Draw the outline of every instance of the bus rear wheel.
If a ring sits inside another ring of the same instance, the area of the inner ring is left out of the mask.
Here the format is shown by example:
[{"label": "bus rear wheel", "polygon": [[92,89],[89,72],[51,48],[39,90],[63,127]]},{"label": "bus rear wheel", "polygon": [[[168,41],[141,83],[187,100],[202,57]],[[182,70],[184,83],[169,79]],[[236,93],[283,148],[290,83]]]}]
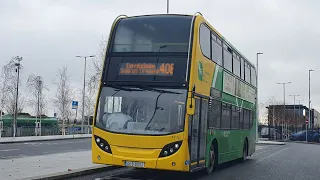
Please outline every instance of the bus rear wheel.
[{"label": "bus rear wheel", "polygon": [[212,174],[213,170],[216,168],[217,164],[217,149],[215,145],[213,144],[211,144],[209,154],[209,164],[207,168],[206,169],[206,174]]},{"label": "bus rear wheel", "polygon": [[243,155],[241,159],[241,162],[245,162],[247,160],[248,150],[247,146],[248,147],[247,145],[247,141],[244,141],[243,150]]}]

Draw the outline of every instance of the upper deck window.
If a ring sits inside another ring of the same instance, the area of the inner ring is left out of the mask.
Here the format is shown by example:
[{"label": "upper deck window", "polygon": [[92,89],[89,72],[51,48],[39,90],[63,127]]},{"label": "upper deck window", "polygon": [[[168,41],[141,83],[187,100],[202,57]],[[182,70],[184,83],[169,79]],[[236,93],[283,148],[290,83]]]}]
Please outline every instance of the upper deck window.
[{"label": "upper deck window", "polygon": [[210,45],[210,38],[211,34],[209,29],[206,25],[202,24],[200,26],[200,44],[203,55],[210,59],[211,57],[210,52],[211,54]]},{"label": "upper deck window", "polygon": [[160,16],[148,16],[134,17],[120,20],[120,21],[116,28],[115,38],[114,38],[112,51],[115,52],[188,52],[189,37],[190,33],[190,29],[192,17],[188,16],[168,15],[162,15]]}]

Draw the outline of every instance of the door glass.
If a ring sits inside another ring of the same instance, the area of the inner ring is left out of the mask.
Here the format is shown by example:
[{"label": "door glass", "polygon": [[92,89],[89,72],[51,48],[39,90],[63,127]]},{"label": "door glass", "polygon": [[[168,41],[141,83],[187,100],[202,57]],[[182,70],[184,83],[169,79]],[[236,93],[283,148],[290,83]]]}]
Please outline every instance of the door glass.
[{"label": "door glass", "polygon": [[200,110],[200,106],[199,99],[196,99],[195,102],[195,112],[192,119],[192,123],[191,144],[191,160],[193,161],[197,161],[198,157],[198,146],[199,140],[198,142],[199,136],[199,122]]},{"label": "door glass", "polygon": [[206,147],[206,139],[207,123],[207,119],[208,105],[208,101],[203,99],[202,101],[201,110],[201,119],[200,126],[201,124],[200,141],[200,150],[199,155],[200,159],[204,158],[205,157]]}]

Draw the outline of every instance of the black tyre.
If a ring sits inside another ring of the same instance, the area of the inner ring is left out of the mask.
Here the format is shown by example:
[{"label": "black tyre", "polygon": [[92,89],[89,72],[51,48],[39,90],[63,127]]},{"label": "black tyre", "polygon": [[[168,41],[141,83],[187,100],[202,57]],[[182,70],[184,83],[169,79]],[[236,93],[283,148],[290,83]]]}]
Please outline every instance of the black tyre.
[{"label": "black tyre", "polygon": [[243,150],[243,157],[241,158],[241,162],[245,162],[247,160],[248,150],[247,146],[248,147],[247,145],[247,141],[244,141]]},{"label": "black tyre", "polygon": [[209,165],[206,169],[206,174],[212,174],[212,173],[216,167],[217,165],[217,147],[215,147],[212,143],[210,148],[209,155]]}]

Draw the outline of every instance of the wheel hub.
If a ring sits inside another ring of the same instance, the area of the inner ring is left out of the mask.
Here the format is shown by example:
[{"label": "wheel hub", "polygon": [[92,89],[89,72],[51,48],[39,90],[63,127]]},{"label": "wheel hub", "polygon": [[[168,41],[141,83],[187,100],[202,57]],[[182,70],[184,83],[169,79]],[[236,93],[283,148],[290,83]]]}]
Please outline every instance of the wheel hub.
[{"label": "wheel hub", "polygon": [[215,155],[213,150],[210,150],[210,151],[211,164],[213,165],[215,161]]}]

